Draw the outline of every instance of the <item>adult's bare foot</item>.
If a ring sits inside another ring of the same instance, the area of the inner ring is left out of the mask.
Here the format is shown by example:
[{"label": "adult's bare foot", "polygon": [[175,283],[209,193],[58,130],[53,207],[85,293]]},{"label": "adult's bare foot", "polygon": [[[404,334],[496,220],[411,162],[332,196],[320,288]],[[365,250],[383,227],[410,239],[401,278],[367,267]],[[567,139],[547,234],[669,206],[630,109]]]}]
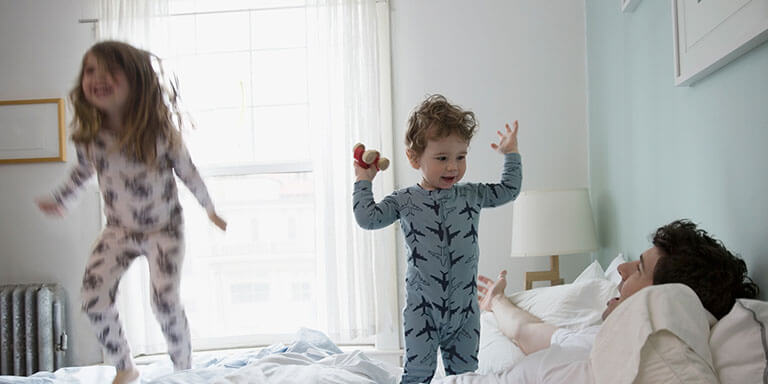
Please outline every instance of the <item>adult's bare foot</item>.
[{"label": "adult's bare foot", "polygon": [[502,269],[496,281],[482,275],[478,275],[478,296],[480,309],[484,311],[493,311],[493,303],[496,299],[504,297],[504,291],[506,287],[506,277],[507,271]]},{"label": "adult's bare foot", "polygon": [[112,383],[115,384],[127,384],[132,382],[138,379],[140,372],[134,368],[133,368],[129,370],[118,370]]}]

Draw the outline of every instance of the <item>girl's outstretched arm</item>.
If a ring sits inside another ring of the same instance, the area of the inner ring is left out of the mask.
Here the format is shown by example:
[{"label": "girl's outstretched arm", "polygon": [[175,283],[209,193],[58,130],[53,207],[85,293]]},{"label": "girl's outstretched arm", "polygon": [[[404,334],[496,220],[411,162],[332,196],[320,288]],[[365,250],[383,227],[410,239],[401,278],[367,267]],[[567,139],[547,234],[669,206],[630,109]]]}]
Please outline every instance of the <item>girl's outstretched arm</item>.
[{"label": "girl's outstretched arm", "polygon": [[82,188],[82,185],[95,173],[95,168],[88,156],[84,145],[80,144],[76,144],[77,163],[71,170],[67,179],[57,188],[53,192],[51,196],[41,197],[35,200],[39,209],[48,215],[62,216],[68,206],[74,201],[77,194]]},{"label": "girl's outstretched arm", "polygon": [[49,197],[40,197],[35,200],[38,207],[41,211],[47,215],[52,216],[63,216],[64,210],[53,198]]},{"label": "girl's outstretched arm", "polygon": [[226,230],[227,223],[217,214],[213,203],[211,199],[206,186],[195,165],[192,161],[188,151],[184,143],[180,140],[174,148],[169,148],[169,154],[173,164],[173,168],[175,173],[192,193],[198,201],[200,205],[204,207],[210,220],[218,227],[223,230]]},{"label": "girl's outstretched arm", "polygon": [[218,227],[223,231],[226,231],[227,225],[226,221],[224,220],[220,217],[214,212],[210,213],[208,213],[208,216],[211,221]]}]

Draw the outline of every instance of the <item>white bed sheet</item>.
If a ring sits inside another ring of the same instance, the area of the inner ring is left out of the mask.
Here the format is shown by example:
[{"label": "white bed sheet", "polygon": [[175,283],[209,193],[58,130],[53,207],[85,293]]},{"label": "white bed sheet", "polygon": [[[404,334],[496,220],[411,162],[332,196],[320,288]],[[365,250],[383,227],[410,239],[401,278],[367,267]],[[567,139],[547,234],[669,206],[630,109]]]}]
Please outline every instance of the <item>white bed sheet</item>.
[{"label": "white bed sheet", "polygon": [[[137,365],[142,375],[136,384],[191,384],[204,383],[225,384],[268,383],[291,384],[336,383],[340,384],[397,383],[402,372],[401,368],[370,358],[360,351],[343,352],[321,332],[302,328],[297,334],[295,341],[287,345],[277,344],[258,351],[250,351],[196,354],[193,359],[193,369],[173,373],[171,362],[167,359],[147,365]],[[100,365],[94,366],[61,368],[55,372],[40,372],[29,377],[0,376],[0,384],[102,384],[111,382],[115,372],[113,367]]]}]

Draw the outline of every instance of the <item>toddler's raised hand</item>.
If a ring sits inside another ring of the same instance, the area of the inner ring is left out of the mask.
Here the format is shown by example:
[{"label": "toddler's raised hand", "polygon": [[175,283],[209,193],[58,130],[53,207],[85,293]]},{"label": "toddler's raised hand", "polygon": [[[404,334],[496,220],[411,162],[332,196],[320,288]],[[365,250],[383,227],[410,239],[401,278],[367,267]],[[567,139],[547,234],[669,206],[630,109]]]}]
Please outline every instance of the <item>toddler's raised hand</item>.
[{"label": "toddler's raised hand", "polygon": [[491,148],[503,154],[514,153],[518,153],[518,142],[517,138],[518,128],[518,122],[516,119],[513,124],[514,129],[510,128],[509,124],[505,125],[506,130],[503,134],[501,131],[496,131],[500,138],[498,144],[494,143],[491,143]]},{"label": "toddler's raised hand", "polygon": [[354,160],[353,164],[357,181],[365,180],[372,181],[376,175],[378,171],[377,167],[372,166],[366,169],[362,167]]}]

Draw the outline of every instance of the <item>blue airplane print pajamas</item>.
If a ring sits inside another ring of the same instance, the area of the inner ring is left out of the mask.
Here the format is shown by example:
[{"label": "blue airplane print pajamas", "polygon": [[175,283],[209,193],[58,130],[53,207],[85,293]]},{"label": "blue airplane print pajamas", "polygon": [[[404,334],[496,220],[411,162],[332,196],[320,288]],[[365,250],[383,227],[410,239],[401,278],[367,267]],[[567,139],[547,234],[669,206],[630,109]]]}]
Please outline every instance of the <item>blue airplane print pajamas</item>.
[{"label": "blue airplane print pajamas", "polygon": [[182,209],[178,199],[174,172],[179,177],[208,212],[216,211],[205,185],[182,142],[172,149],[161,137],[157,145],[157,165],[151,167],[118,150],[117,137],[102,130],[90,145],[76,144],[78,161],[66,182],[52,193],[59,206],[67,207],[86,181],[96,172],[103,201],[107,224],[97,240],[86,266],[82,286],[82,308],[97,332],[98,340],[119,371],[135,368],[128,342],[125,338],[115,303],[120,278],[138,256],[145,255],[148,260],[152,293],[152,308],[167,342],[170,356],[176,370],[188,369],[191,365],[191,347],[188,323],[180,298],[180,280],[184,249]]},{"label": "blue airplane print pajamas", "polygon": [[478,365],[477,356],[479,344],[480,315],[478,306],[476,281],[479,251],[477,236],[480,209],[488,207],[495,207],[513,200],[519,195],[522,178],[521,156],[516,153],[505,154],[504,168],[500,183],[460,183],[449,189],[428,191],[417,185],[396,191],[377,204],[374,200],[370,181],[361,180],[355,183],[353,198],[353,210],[358,224],[365,229],[380,229],[399,219],[405,238],[407,253],[406,292],[406,305],[403,310],[405,342],[405,358],[402,383],[418,383],[429,382],[435,373],[437,348],[441,349],[444,366],[448,375],[475,371]]}]

